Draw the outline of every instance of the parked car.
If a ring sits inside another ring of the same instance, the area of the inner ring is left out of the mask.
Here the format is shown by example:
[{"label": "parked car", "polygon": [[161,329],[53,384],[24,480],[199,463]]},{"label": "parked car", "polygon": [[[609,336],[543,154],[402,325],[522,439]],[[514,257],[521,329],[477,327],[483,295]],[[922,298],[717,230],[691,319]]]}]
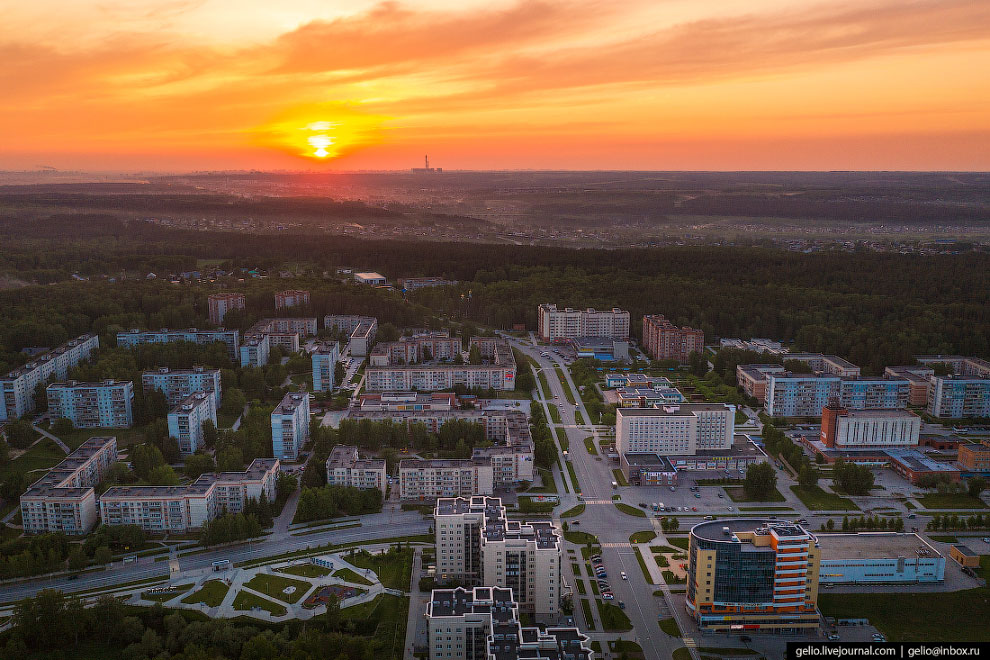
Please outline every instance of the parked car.
[{"label": "parked car", "polygon": [[691,509],[693,512],[697,512],[697,510],[698,510],[696,506],[695,507],[691,507]]},{"label": "parked car", "polygon": [[603,593],[602,596],[603,600],[614,600],[614,595],[610,592],[606,592],[608,593]]},{"label": "parked car", "polygon": [[622,571],[620,574],[621,579],[626,580],[628,580],[628,576],[627,576],[626,572]]},{"label": "parked car", "polygon": [[618,605],[620,609],[624,610],[625,608],[625,603],[622,601],[618,601]]},{"label": "parked car", "polygon": [[827,635],[827,639],[831,641],[836,641],[840,639],[840,636],[836,633],[828,633]]},{"label": "parked car", "polygon": [[717,494],[719,498],[724,498],[724,494],[720,492]]},{"label": "parked car", "polygon": [[705,521],[711,521],[715,520],[715,517],[711,515],[706,515],[704,518]]},{"label": "parked car", "polygon": [[700,499],[701,497],[700,493],[696,492],[694,495],[694,497]]}]

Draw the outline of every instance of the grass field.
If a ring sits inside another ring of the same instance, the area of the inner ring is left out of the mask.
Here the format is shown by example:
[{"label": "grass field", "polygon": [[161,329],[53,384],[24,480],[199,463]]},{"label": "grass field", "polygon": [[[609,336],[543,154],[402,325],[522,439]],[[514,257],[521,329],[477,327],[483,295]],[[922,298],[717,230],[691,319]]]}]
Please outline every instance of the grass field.
[{"label": "grass field", "polygon": [[637,549],[635,553],[637,560],[645,579],[648,584],[655,584],[652,576],[649,571],[647,566],[646,561],[639,550]]},{"label": "grass field", "polygon": [[688,550],[689,542],[688,538],[669,538],[668,536],[668,541],[671,545],[684,550]]},{"label": "grass field", "polygon": [[330,574],[332,570],[311,564],[302,564],[279,569],[281,572],[311,578],[322,577]]},{"label": "grass field", "polygon": [[987,506],[981,499],[971,497],[967,494],[930,494],[916,499],[925,509],[976,509],[987,508]]},{"label": "grass field", "polygon": [[790,490],[810,509],[818,511],[861,510],[855,503],[848,499],[834,494],[828,493],[817,486],[809,488],[798,485],[793,485]]},{"label": "grass field", "polygon": [[691,654],[688,648],[684,647],[681,647],[674,650],[671,655],[672,660],[691,660],[692,658]]},{"label": "grass field", "polygon": [[585,421],[583,415],[579,409],[575,409],[574,413],[575,417],[575,423],[579,425],[584,425]]},{"label": "grass field", "polygon": [[542,487],[538,488],[531,488],[528,492],[545,493],[557,493],[557,488],[551,470],[546,468],[537,468],[542,480]]},{"label": "grass field", "polygon": [[188,604],[203,603],[209,607],[216,607],[221,604],[229,589],[226,583],[219,580],[209,580],[199,590],[183,598],[181,602]]},{"label": "grass field", "polygon": [[569,439],[567,435],[565,430],[561,427],[555,427],[555,432],[559,446],[562,451],[569,451]]},{"label": "grass field", "polygon": [[656,532],[651,530],[645,530],[643,531],[639,531],[631,535],[629,538],[629,543],[647,543],[657,537]]},{"label": "grass field", "polygon": [[582,491],[581,487],[576,474],[574,467],[570,461],[565,461],[572,485],[576,493],[581,493]]},{"label": "grass field", "polygon": [[866,618],[893,642],[910,641],[938,642],[961,641],[990,641],[990,627],[986,624],[990,616],[990,588],[983,587],[962,591],[934,593],[911,593],[909,599],[900,594],[863,593],[859,594],[821,594],[819,598],[820,609],[826,616],[845,618]]},{"label": "grass field", "polygon": [[135,444],[139,444],[144,441],[145,427],[139,427],[110,429],[77,429],[65,434],[53,434],[60,438],[70,449],[74,450],[91,437],[104,436],[116,436],[118,448],[122,448]]},{"label": "grass field", "polygon": [[407,547],[400,552],[392,552],[386,556],[365,554],[356,554],[352,557],[346,557],[349,563],[360,568],[368,568],[377,574],[380,582],[386,587],[405,591],[409,589],[411,576],[413,551]]},{"label": "grass field", "polygon": [[32,481],[43,476],[40,471],[50,468],[65,458],[66,454],[50,439],[43,438],[24,453],[12,461],[0,467],[0,482],[6,481],[10,477],[17,474],[27,474],[37,470]]},{"label": "grass field", "polygon": [[189,590],[193,586],[192,582],[187,584],[175,585],[171,591],[160,593],[155,593],[145,592],[140,595],[145,600],[163,602],[170,600],[176,597],[176,596]]},{"label": "grass field", "polygon": [[595,626],[591,608],[589,601],[586,599],[581,599],[582,607],[586,623],[587,630],[595,630]]},{"label": "grass field", "polygon": [[598,451],[594,441],[594,437],[587,437],[584,439],[584,443],[589,454],[594,455],[598,455]]},{"label": "grass field", "polygon": [[245,611],[249,611],[256,607],[269,612],[273,615],[280,616],[286,614],[287,610],[284,606],[241,589],[236,595],[232,603],[235,610]]},{"label": "grass field", "polygon": [[681,633],[674,618],[668,618],[659,621],[659,626],[664,633],[674,637],[681,637]]},{"label": "grass field", "polygon": [[686,583],[686,578],[676,576],[673,572],[668,570],[662,571],[664,582],[669,585],[672,584],[682,584]]},{"label": "grass field", "polygon": [[575,517],[580,515],[585,512],[586,506],[584,503],[582,503],[560,514],[561,518]]},{"label": "grass field", "polygon": [[589,543],[593,545],[599,545],[598,537],[587,532],[570,530],[564,534],[566,541],[579,545],[585,545]]},{"label": "grass field", "polygon": [[370,580],[358,574],[352,570],[347,568],[343,568],[333,573],[333,577],[352,583],[370,586],[373,584]]},{"label": "grass field", "polygon": [[562,385],[566,400],[573,406],[576,402],[572,391],[560,367],[555,366],[555,372]]},{"label": "grass field", "polygon": [[647,516],[646,512],[641,509],[620,502],[616,502],[615,505],[618,510],[628,515],[638,517],[646,518]]},{"label": "grass field", "polygon": [[[244,585],[267,596],[273,597],[287,603],[295,603],[311,588],[312,584],[308,582],[275,575],[263,574],[258,574]],[[290,587],[295,587],[295,591],[286,594],[284,590]]]},{"label": "grass field", "polygon": [[548,406],[552,422],[556,424],[561,424],[561,418],[560,413],[556,405],[551,403]]},{"label": "grass field", "polygon": [[632,624],[629,618],[622,609],[615,605],[602,601],[597,602],[600,617],[604,630],[610,632],[624,632],[632,629]]},{"label": "grass field", "polygon": [[781,502],[786,501],[783,495],[775,488],[768,498],[754,498],[749,496],[745,491],[743,487],[725,487],[724,490],[730,499],[735,502]]},{"label": "grass field", "polygon": [[621,469],[616,468],[612,470],[614,480],[620,486],[627,486],[629,485]]}]

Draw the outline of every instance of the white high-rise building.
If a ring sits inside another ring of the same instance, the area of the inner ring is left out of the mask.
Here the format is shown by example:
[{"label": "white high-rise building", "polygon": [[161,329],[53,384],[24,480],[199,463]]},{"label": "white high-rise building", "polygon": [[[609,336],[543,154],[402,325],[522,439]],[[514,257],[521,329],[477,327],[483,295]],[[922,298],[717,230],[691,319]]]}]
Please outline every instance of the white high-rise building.
[{"label": "white high-rise building", "polygon": [[540,337],[545,341],[552,341],[582,337],[609,337],[617,339],[628,339],[630,324],[630,312],[616,308],[609,310],[598,310],[591,308],[580,310],[569,308],[559,310],[555,304],[544,303],[538,306],[538,324]]},{"label": "white high-rise building", "polygon": [[88,359],[93,350],[99,348],[99,337],[93,334],[85,334],[33,359],[27,363],[11,371],[5,376],[0,378],[0,422],[17,419],[34,410],[37,405],[34,399],[36,386],[54,380],[63,380],[68,378],[69,369],[83,360]]},{"label": "white high-rise building", "polygon": [[703,403],[691,403],[663,406],[656,408],[619,408],[616,412],[616,451],[620,456],[627,453],[645,453],[661,455],[694,455],[699,451],[731,449],[733,440],[735,407],[729,404]]},{"label": "white high-rise building", "polygon": [[314,391],[331,391],[335,386],[335,368],[340,356],[340,348],[338,342],[320,342],[311,355],[312,367],[312,375]]},{"label": "white high-rise building", "polygon": [[169,435],[177,440],[181,454],[186,455],[195,453],[204,443],[203,432],[203,425],[208,421],[212,422],[215,429],[217,425],[216,408],[213,394],[205,392],[195,392],[184,399],[169,412],[167,419]]},{"label": "white high-rise building", "polygon": [[291,392],[286,394],[284,398],[271,414],[273,453],[275,457],[281,460],[296,460],[309,436],[310,410],[308,393],[302,392]]}]

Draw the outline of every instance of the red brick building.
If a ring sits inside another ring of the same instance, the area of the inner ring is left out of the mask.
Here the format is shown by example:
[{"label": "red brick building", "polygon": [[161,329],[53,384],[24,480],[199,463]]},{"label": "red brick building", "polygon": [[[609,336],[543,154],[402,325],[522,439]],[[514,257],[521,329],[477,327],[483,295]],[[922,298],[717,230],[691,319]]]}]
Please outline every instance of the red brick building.
[{"label": "red brick building", "polygon": [[645,315],[643,319],[642,346],[647,353],[656,360],[675,359],[682,363],[688,361],[688,356],[692,351],[702,353],[704,349],[704,334],[702,330],[688,327],[679,327],[674,325],[662,315]]}]

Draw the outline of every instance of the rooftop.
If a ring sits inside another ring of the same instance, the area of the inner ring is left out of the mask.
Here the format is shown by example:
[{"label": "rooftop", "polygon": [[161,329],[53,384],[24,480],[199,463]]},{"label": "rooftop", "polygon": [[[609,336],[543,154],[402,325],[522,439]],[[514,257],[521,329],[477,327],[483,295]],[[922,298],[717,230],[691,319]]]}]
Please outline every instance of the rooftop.
[{"label": "rooftop", "polygon": [[[732,535],[745,532],[759,533],[765,529],[764,533],[772,530],[781,536],[805,536],[815,538],[801,526],[793,522],[756,518],[746,519],[722,519],[700,523],[691,528],[691,534],[700,539],[718,542],[732,543]],[[725,533],[726,527],[730,534]]]},{"label": "rooftop", "polygon": [[921,556],[940,556],[937,550],[916,534],[910,533],[879,532],[875,533],[866,532],[854,534],[817,534],[822,560],[851,559],[878,559],[915,558]]},{"label": "rooftop", "polygon": [[627,453],[623,455],[626,462],[629,466],[644,467],[659,467],[674,472],[674,468],[667,457],[655,454],[641,453]]},{"label": "rooftop", "polygon": [[681,403],[679,404],[664,405],[657,408],[620,408],[615,412],[620,416],[686,416],[692,414],[697,411],[721,411],[732,408],[729,404],[715,403]]},{"label": "rooftop", "polygon": [[285,395],[277,407],[273,410],[272,415],[292,415],[300,405],[307,401],[308,394],[304,393],[290,392]]},{"label": "rooftop", "polygon": [[976,557],[981,556],[975,552],[967,546],[962,544],[954,544],[952,547],[958,552],[963,555],[969,557]]}]

